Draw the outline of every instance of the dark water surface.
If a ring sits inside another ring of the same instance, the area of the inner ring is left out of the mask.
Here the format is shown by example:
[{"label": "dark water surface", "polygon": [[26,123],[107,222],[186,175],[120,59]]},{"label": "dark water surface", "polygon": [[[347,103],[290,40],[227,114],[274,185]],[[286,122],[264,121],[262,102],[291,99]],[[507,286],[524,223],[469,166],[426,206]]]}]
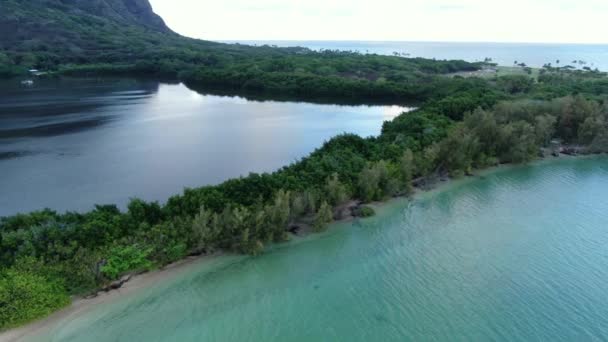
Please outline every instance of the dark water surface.
[{"label": "dark water surface", "polygon": [[434,192],[419,196],[413,201],[400,200],[381,208],[377,217],[354,223],[340,224],[329,232],[276,248],[259,257],[220,257],[188,267],[178,275],[121,300],[98,306],[87,313],[69,316],[41,336],[40,341],[466,341],[606,341],[608,337],[608,157],[584,159],[571,159],[501,170],[487,174],[481,179],[460,181]]},{"label": "dark water surface", "polygon": [[17,81],[0,83],[0,216],[50,207],[57,210],[88,210],[95,204],[113,203],[124,206],[131,197],[163,201],[186,188],[216,183],[251,172],[272,171],[306,155],[335,135],[346,132],[367,136],[379,134],[383,121],[391,119],[406,109],[398,106],[349,106],[288,102],[266,102],[250,101],[243,98],[202,95],[182,85],[124,79],[39,81],[32,87],[21,87]]}]

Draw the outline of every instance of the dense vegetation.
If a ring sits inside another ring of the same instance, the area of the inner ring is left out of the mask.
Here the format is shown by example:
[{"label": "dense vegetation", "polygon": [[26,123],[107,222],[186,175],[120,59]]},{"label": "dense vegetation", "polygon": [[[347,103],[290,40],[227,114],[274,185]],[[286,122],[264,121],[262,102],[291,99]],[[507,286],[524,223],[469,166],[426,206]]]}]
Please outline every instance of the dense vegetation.
[{"label": "dense vegetation", "polygon": [[[142,271],[162,266],[187,256],[222,250],[253,254],[262,253],[266,245],[289,239],[288,228],[294,224],[309,225],[313,231],[323,231],[336,215],[336,210],[352,199],[370,202],[411,193],[413,178],[431,179],[439,175],[459,176],[471,173],[474,169],[505,163],[522,163],[538,158],[541,148],[550,146],[552,139],[559,138],[568,144],[586,146],[585,152],[608,152],[608,103],[601,99],[602,93],[592,90],[604,86],[605,80],[598,76],[595,80],[576,74],[550,76],[550,83],[533,83],[526,92],[513,95],[501,88],[501,82],[488,82],[427,103],[420,109],[385,123],[381,135],[375,139],[346,134],[330,140],[309,156],[272,174],[252,174],[244,178],[230,180],[220,185],[185,190],[183,194],[172,197],[164,205],[134,199],[123,213],[114,205],[97,206],[92,212],[61,214],[47,210],[0,219],[0,304],[1,326],[6,327],[43,315],[66,303],[68,294],[84,294],[99,288],[129,272]],[[585,88],[585,93],[560,97],[565,88],[570,94]],[[364,207],[358,214],[364,216],[372,214]],[[598,81],[599,85],[580,85]]]},{"label": "dense vegetation", "polygon": [[[205,254],[220,250],[257,255],[269,244],[289,240],[289,227],[308,226],[313,231],[323,231],[345,204],[354,199],[369,202],[412,193],[412,186],[441,175],[459,176],[472,173],[474,169],[505,163],[519,163],[533,160],[557,138],[570,145],[585,145],[584,152],[608,152],[608,79],[601,73],[546,68],[537,79],[522,75],[486,79],[443,76],[451,72],[476,69],[480,66],[458,61],[437,61],[336,52],[315,52],[304,49],[259,48],[203,42],[176,36],[153,18],[142,25],[136,25],[141,18],[98,16],[83,7],[72,14],[60,6],[100,4],[104,1],[52,0],[14,1],[0,1],[0,26],[18,22],[19,33],[33,39],[1,39],[0,74],[8,77],[31,67],[68,73],[148,73],[185,79],[193,86],[222,88],[232,92],[319,98],[361,99],[391,102],[422,101],[421,108],[384,124],[381,136],[367,139],[347,134],[333,138],[309,156],[271,174],[253,174],[218,185],[185,190],[183,194],[172,197],[164,204],[134,199],[123,213],[115,205],[101,205],[86,213],[61,213],[45,210],[0,219],[0,330],[45,315],[69,302],[68,296],[91,293],[124,275],[163,266],[189,255]],[[44,39],[44,31],[56,38],[69,29],[69,42]],[[354,213],[363,217],[374,214],[370,207],[360,207]],[[41,19],[49,21],[41,34],[35,30]],[[33,6],[44,6],[45,11],[35,11]]]}]

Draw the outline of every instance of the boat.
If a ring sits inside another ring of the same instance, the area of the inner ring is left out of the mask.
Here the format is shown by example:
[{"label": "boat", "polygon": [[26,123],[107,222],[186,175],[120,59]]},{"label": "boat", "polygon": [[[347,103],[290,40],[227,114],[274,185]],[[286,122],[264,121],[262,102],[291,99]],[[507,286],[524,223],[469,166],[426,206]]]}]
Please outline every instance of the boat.
[{"label": "boat", "polygon": [[34,81],[32,80],[25,80],[21,81],[21,84],[26,86],[30,86],[34,84]]}]

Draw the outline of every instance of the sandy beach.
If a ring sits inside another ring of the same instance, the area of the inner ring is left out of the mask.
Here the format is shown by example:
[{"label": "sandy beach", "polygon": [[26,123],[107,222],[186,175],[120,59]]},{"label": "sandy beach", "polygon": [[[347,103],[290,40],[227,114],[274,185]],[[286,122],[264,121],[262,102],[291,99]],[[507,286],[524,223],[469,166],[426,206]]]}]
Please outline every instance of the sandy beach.
[{"label": "sandy beach", "polygon": [[211,259],[222,255],[222,253],[217,253],[212,255],[205,255],[194,257],[189,257],[169,265],[163,268],[134,276],[120,288],[107,292],[100,291],[97,296],[89,298],[77,298],[73,300],[71,304],[47,317],[42,319],[8,331],[0,332],[0,342],[13,342],[20,341],[27,338],[33,338],[47,332],[60,322],[71,317],[81,315],[97,306],[126,297],[142,289],[149,287],[162,280],[176,275]]}]

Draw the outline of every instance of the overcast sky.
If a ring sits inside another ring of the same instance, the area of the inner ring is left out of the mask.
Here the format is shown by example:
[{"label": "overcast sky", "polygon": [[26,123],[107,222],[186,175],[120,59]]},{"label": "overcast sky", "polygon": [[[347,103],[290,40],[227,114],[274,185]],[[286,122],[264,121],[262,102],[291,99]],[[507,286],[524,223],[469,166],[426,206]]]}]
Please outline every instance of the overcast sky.
[{"label": "overcast sky", "polygon": [[211,40],[369,40],[410,41],[456,41],[608,43],[608,0],[461,0],[455,1],[439,0],[184,0],[151,0],[154,10],[163,17],[171,28],[186,36]]}]

